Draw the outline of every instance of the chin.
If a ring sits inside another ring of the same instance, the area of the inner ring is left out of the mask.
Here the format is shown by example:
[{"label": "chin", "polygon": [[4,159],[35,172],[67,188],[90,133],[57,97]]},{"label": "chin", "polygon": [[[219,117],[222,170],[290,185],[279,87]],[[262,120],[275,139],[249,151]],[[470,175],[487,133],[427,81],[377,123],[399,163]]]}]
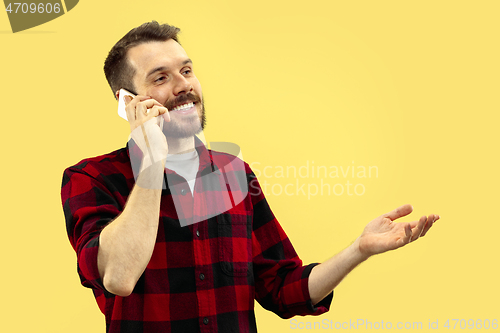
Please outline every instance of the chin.
[{"label": "chin", "polygon": [[184,121],[181,124],[173,119],[168,123],[164,124],[163,132],[167,138],[178,138],[176,139],[193,137],[195,135],[199,133],[204,129],[206,121],[204,116],[201,119],[198,117],[188,122]]}]

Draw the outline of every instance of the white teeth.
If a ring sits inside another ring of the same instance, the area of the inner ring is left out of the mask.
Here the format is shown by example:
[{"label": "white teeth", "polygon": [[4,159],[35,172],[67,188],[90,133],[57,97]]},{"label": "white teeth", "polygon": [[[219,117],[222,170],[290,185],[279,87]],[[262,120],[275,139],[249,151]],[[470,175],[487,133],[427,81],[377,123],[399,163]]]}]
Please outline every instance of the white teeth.
[{"label": "white teeth", "polygon": [[171,110],[172,111],[176,111],[188,109],[194,106],[194,103],[192,102],[190,103],[184,104],[176,107]]}]

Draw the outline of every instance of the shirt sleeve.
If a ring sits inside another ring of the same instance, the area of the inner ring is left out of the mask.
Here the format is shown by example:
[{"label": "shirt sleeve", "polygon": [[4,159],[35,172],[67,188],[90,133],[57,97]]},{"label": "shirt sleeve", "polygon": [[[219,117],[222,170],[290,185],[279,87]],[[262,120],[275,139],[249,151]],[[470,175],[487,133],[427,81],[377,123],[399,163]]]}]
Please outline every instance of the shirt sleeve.
[{"label": "shirt sleeve", "polygon": [[61,192],[61,196],[69,240],[77,255],[77,266],[82,285],[89,288],[105,290],[100,277],[97,264],[97,259],[99,244],[99,237],[101,230],[121,212],[118,204],[109,190],[104,186],[103,181],[99,181],[97,176],[93,176],[83,170],[85,168],[72,167],[65,170],[63,176]]},{"label": "shirt sleeve", "polygon": [[289,239],[273,214],[266,200],[262,190],[255,175],[250,170],[249,177],[249,191],[253,206],[253,232],[252,236],[253,256],[253,262],[255,279],[256,299],[265,309],[272,311],[282,318],[290,318],[296,315],[319,315],[328,311],[333,297],[333,291],[321,301],[313,306],[309,293],[308,283],[311,270],[317,263],[303,266],[301,260],[296,253]]}]

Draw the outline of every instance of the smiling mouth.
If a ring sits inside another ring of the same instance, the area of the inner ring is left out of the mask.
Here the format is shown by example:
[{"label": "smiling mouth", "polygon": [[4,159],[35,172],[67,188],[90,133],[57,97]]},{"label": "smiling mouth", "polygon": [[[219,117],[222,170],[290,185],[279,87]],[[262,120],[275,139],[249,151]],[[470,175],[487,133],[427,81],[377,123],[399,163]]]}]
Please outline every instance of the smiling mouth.
[{"label": "smiling mouth", "polygon": [[194,102],[190,102],[188,103],[184,103],[186,104],[179,105],[170,110],[171,111],[184,111],[189,109],[193,107],[194,107],[195,103]]}]

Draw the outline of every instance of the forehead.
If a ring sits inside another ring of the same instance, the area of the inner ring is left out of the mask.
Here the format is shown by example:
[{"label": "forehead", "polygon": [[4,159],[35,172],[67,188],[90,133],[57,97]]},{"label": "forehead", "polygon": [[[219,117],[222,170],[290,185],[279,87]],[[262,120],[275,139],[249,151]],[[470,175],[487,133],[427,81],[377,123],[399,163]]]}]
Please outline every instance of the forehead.
[{"label": "forehead", "polygon": [[128,49],[127,58],[130,64],[135,68],[136,72],[139,76],[145,75],[150,70],[159,66],[164,66],[170,68],[172,68],[180,64],[188,58],[187,54],[180,44],[170,38],[168,41],[151,42],[143,43]]}]

